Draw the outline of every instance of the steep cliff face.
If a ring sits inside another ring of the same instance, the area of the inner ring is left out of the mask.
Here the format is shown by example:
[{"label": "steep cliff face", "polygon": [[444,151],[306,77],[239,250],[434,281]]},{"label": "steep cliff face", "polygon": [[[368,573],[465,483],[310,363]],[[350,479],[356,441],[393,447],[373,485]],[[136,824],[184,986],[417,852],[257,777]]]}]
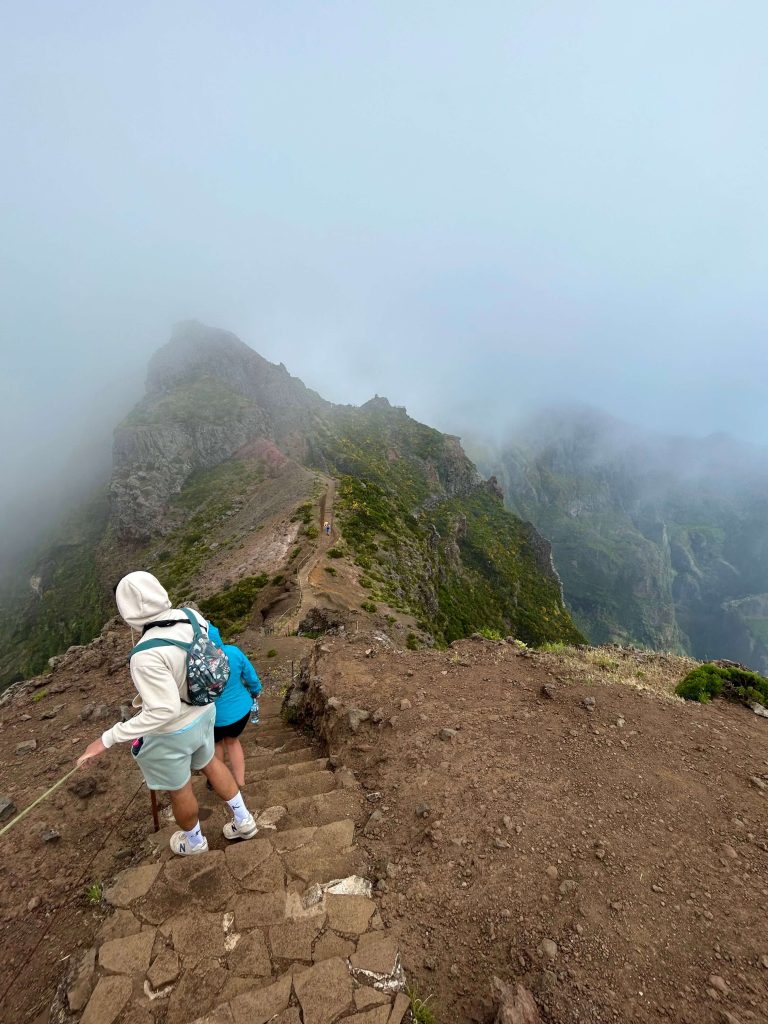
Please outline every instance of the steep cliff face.
[{"label": "steep cliff face", "polygon": [[627,642],[664,650],[683,650],[699,658],[728,657],[768,670],[768,622],[760,596],[768,590],[768,454],[722,437],[700,440],[654,436],[586,410],[576,413],[554,412],[525,426],[511,443],[495,454],[482,453],[482,469],[499,473],[510,509],[529,519],[552,541],[557,568],[563,580],[566,600],[578,624],[594,643]]},{"label": "steep cliff face", "polygon": [[0,688],[15,680],[36,675],[44,669],[50,656],[91,640],[99,631],[108,613],[109,588],[101,580],[98,562],[99,548],[108,520],[108,503],[106,493],[102,489],[83,503],[78,511],[69,515],[18,565],[17,570],[6,577],[0,590]]},{"label": "steep cliff face", "polygon": [[338,409],[313,439],[317,459],[339,477],[339,512],[345,539],[370,581],[372,596],[415,615],[423,630],[440,642],[449,642],[481,628],[512,635],[533,644],[554,640],[583,641],[563,605],[560,581],[552,564],[550,546],[533,526],[506,512],[496,481],[483,481],[457,440],[413,420],[403,411],[378,398],[358,410]]},{"label": "steep cliff face", "polygon": [[195,380],[181,380],[173,391],[152,391],[115,431],[113,454],[114,467],[110,489],[112,508],[112,524],[118,536],[126,539],[145,540],[155,535],[170,532],[178,525],[177,519],[169,515],[169,503],[193,473],[214,467],[234,454],[251,439],[270,436],[270,420],[264,411],[212,377],[206,376]]}]

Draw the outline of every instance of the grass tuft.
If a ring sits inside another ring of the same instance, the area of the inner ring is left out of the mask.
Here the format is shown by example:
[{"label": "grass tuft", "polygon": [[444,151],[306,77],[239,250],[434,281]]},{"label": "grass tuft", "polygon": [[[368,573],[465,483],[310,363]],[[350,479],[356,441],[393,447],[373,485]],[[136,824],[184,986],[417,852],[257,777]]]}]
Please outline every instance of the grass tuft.
[{"label": "grass tuft", "polygon": [[86,899],[92,904],[96,904],[101,902],[103,894],[103,886],[101,882],[95,882],[86,888],[85,893]]},{"label": "grass tuft", "polygon": [[438,1024],[433,1010],[428,1005],[432,997],[430,995],[423,1001],[413,986],[406,990],[410,1001],[410,1008],[413,1018],[414,1024]]}]

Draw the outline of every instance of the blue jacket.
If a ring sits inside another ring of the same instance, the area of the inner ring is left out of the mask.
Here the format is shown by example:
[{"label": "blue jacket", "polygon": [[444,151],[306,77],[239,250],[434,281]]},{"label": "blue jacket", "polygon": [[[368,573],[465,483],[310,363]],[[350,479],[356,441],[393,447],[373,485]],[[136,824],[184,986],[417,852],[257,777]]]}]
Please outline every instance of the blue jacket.
[{"label": "blue jacket", "polygon": [[211,640],[221,646],[227,656],[230,667],[230,675],[224,690],[215,703],[216,712],[215,725],[220,726],[230,725],[244,717],[251,709],[254,697],[260,693],[262,688],[259,678],[254,668],[244,653],[237,646],[221,644],[219,633],[215,626],[210,625],[208,635]]}]

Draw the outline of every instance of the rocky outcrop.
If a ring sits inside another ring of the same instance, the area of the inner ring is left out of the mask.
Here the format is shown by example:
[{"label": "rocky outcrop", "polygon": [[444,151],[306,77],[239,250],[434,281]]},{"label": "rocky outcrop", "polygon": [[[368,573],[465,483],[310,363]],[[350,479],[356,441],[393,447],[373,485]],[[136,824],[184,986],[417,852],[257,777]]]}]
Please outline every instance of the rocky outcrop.
[{"label": "rocky outcrop", "polygon": [[186,425],[161,420],[156,423],[127,423],[116,429],[114,445],[114,470],[110,490],[112,523],[119,537],[142,540],[172,530],[178,523],[165,517],[171,496],[179,493],[193,472],[214,467],[232,456],[248,442],[269,432],[269,421],[263,411],[255,407],[239,408],[236,414],[220,423],[192,422]]},{"label": "rocky outcrop", "polygon": [[[535,564],[542,576],[552,581],[558,588],[562,600],[563,598],[563,586],[561,578],[555,566],[552,545],[536,528],[532,523],[527,522],[523,525],[527,535],[528,546],[533,555]],[[496,478],[490,478],[495,482]]]},{"label": "rocky outcrop", "polygon": [[154,355],[148,367],[146,397],[115,431],[111,488],[112,524],[118,537],[138,541],[172,530],[177,524],[166,519],[169,500],[180,491],[193,472],[213,468],[259,438],[281,451],[306,462],[309,437],[322,414],[333,407],[289,374],[285,366],[270,363],[230,333],[189,320],[176,326],[170,341]]}]

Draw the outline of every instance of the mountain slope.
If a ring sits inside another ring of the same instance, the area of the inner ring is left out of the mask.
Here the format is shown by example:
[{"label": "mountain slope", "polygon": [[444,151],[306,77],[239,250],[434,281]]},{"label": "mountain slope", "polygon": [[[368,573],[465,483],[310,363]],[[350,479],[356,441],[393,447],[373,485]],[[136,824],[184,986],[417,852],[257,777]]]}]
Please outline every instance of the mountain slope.
[{"label": "mountain slope", "polygon": [[[421,643],[444,643],[482,628],[516,635],[527,642],[582,639],[563,606],[560,582],[552,567],[549,546],[532,527],[505,511],[495,484],[483,481],[455,438],[442,435],[378,398],[359,409],[329,404],[281,366],[272,365],[228,332],[185,322],[149,363],[146,396],[116,429],[108,518],[103,500],[98,514],[82,513],[82,529],[76,546],[43,548],[6,586],[0,623],[1,683],[41,670],[49,656],[96,633],[108,608],[112,584],[125,571],[140,565],[155,571],[176,599],[202,600],[229,591],[240,611],[230,620],[240,628],[274,623],[277,610],[292,603],[297,569],[308,555],[316,535],[323,475],[339,477],[339,522],[347,539],[343,551],[368,575],[359,582],[370,594],[359,609],[389,624],[383,613],[403,612],[419,625]],[[43,579],[39,593],[30,593],[29,579]],[[249,601],[237,604],[238,586]]]},{"label": "mountain slope", "polygon": [[478,456],[483,470],[499,474],[509,508],[527,518],[552,541],[557,568],[563,579],[567,604],[592,643],[629,642],[657,649],[685,651],[699,658],[730,657],[766,671],[768,661],[768,453],[721,436],[700,440],[653,435],[589,410],[553,411],[528,423],[498,452],[485,451]]},{"label": "mountain slope", "polygon": [[530,526],[504,511],[502,497],[494,482],[483,482],[457,440],[412,420],[403,409],[394,408],[384,399],[375,399],[359,409],[337,409],[315,440],[322,459],[340,479],[339,509],[344,534],[359,563],[373,584],[372,590],[394,607],[414,613],[422,629],[444,643],[482,628],[513,634],[532,644],[558,639],[581,640],[563,606],[559,579],[553,569],[549,545]]}]

